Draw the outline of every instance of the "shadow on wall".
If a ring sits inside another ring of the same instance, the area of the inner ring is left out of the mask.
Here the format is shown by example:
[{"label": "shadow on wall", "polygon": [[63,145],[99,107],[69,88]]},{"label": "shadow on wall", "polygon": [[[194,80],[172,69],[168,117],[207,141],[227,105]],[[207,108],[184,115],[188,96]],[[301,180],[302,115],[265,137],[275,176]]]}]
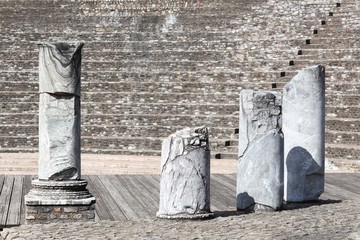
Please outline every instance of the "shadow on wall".
[{"label": "shadow on wall", "polygon": [[286,167],[287,179],[284,180],[287,181],[287,191],[283,194],[287,194],[287,199],[292,199],[297,196],[312,196],[313,199],[318,198],[322,192],[320,194],[318,189],[322,189],[323,182],[317,179],[320,175],[321,166],[317,163],[309,152],[303,147],[298,146],[291,149],[286,157]]}]

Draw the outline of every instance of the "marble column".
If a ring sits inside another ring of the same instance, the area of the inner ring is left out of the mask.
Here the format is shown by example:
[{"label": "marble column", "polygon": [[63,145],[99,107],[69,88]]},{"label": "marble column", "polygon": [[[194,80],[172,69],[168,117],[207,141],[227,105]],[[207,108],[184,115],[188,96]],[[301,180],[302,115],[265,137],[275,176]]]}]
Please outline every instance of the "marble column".
[{"label": "marble column", "polygon": [[163,141],[162,147],[161,160],[160,198],[159,209],[156,217],[163,218],[185,218],[196,219],[207,218],[212,216],[210,209],[210,155],[208,139],[208,132],[207,128],[201,127],[186,128],[171,135]]},{"label": "marble column", "polygon": [[261,91],[243,90],[240,94],[239,138],[239,150],[237,176],[237,209],[249,211],[260,210],[267,210],[271,211],[281,209],[283,198],[283,135],[281,129],[281,105],[282,99],[281,92],[269,91]]},{"label": "marble column", "polygon": [[[44,222],[72,220],[86,220],[94,218],[93,204],[95,203],[95,199],[86,189],[87,182],[81,179],[80,120],[81,54],[83,43],[39,43],[39,124],[39,163],[38,176],[40,177],[32,182],[33,188],[25,198],[27,208],[26,219],[29,222]],[[44,207],[52,209],[48,214],[43,214]],[[64,211],[64,205],[68,210],[71,205],[73,210],[69,212]]]},{"label": "marble column", "polygon": [[325,151],[325,67],[318,65],[301,70],[284,88],[283,93],[283,130],[285,138],[284,142],[285,180],[285,187],[284,200],[290,202],[300,202],[318,199],[324,190],[324,173]]}]

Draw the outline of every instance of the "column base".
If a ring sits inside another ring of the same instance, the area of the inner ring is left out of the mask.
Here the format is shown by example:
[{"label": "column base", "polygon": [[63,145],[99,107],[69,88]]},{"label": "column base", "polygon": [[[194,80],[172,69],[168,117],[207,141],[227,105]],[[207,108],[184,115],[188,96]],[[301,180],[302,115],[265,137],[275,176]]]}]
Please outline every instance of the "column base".
[{"label": "column base", "polygon": [[214,217],[214,213],[210,212],[206,212],[208,213],[203,213],[193,214],[183,213],[171,215],[157,213],[156,216],[156,217],[164,219],[200,219],[207,219],[212,218]]},{"label": "column base", "polygon": [[245,209],[241,209],[237,208],[237,211],[245,213],[260,212],[273,212],[282,210],[282,206],[279,207],[274,209],[275,208],[261,204],[255,203]]},{"label": "column base", "polygon": [[39,180],[32,180],[33,189],[25,196],[26,214],[25,218],[26,224],[41,223],[63,222],[86,221],[95,221],[95,199],[86,188],[87,182],[84,180],[51,181]]}]

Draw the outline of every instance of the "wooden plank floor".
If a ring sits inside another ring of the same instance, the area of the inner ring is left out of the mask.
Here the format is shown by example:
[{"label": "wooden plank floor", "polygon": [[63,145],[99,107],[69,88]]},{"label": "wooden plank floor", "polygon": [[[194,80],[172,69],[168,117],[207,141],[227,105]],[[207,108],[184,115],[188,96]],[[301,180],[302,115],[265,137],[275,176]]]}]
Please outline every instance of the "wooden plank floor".
[{"label": "wooden plank floor", "polygon": [[[120,220],[147,218],[154,217],[158,208],[159,188],[159,175],[90,175],[85,177],[88,181],[88,187],[91,193],[97,198],[96,209],[96,220]],[[23,176],[5,175],[0,175],[0,228],[15,226],[24,223],[24,214],[25,210],[24,201],[24,196],[28,193],[31,188],[31,179],[36,176],[27,175]],[[344,200],[351,199],[360,200],[360,173],[326,173],[325,193],[320,198],[324,200]],[[224,214],[236,211],[235,193],[236,191],[236,174],[213,174],[211,180],[211,207],[212,211]]]}]

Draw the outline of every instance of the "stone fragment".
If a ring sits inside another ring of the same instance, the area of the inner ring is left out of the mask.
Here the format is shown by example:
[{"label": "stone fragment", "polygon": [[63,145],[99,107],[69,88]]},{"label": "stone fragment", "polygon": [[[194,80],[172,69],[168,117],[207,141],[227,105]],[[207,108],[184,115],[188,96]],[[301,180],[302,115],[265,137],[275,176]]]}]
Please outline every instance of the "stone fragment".
[{"label": "stone fragment", "polygon": [[157,216],[161,218],[206,218],[212,216],[210,209],[210,155],[208,139],[208,130],[204,127],[196,127],[194,128],[186,128],[171,135],[163,141],[162,147],[161,160],[160,198],[159,209]]},{"label": "stone fragment", "polygon": [[240,210],[252,210],[261,209],[276,210],[282,208],[283,194],[283,135],[281,131],[281,106],[282,98],[281,93],[272,91],[258,91],[245,90],[240,93],[239,143],[239,154],[237,176],[237,208]]},{"label": "stone fragment", "polygon": [[39,179],[46,180],[57,180],[80,179],[80,87],[81,83],[80,79],[81,57],[81,53],[82,43],[69,44],[65,43],[51,44],[42,42],[39,46],[39,90],[40,94],[39,109]]},{"label": "stone fragment", "polygon": [[53,44],[44,42],[38,44],[39,48],[39,93],[45,93],[63,95],[73,95],[80,96],[81,80],[80,82],[81,72],[81,51],[84,44],[82,43],[57,43]]},{"label": "stone fragment", "polygon": [[[60,221],[65,221],[84,220],[89,221],[95,220],[88,217],[94,213],[94,206],[96,200],[86,188],[87,182],[81,179],[80,158],[80,79],[81,49],[84,44],[80,43],[69,44],[65,43],[51,44],[42,42],[39,46],[39,90],[40,94],[39,101],[39,179],[33,180],[32,185],[33,187],[25,197],[26,210],[26,214],[36,211],[39,213],[32,218],[27,218],[25,223],[46,223]],[[89,214],[85,215],[76,215],[80,211],[78,207],[87,207]],[[73,217],[74,214],[78,217]]]},{"label": "stone fragment", "polygon": [[284,88],[283,95],[283,130],[285,138],[284,145],[285,177],[284,197],[285,201],[292,202],[300,202],[312,200],[316,200],[324,192],[324,174],[325,152],[325,68],[319,65],[304,69],[297,74]]}]

